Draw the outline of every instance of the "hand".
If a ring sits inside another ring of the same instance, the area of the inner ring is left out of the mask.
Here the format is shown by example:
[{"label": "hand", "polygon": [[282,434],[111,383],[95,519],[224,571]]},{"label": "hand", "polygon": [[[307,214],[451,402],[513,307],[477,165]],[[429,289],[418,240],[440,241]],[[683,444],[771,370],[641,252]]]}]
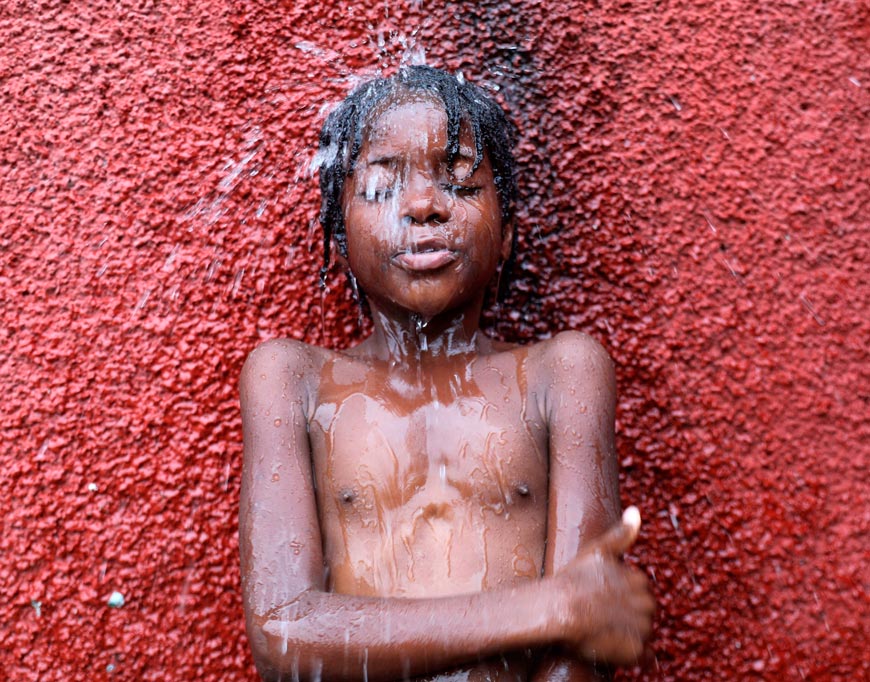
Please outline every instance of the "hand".
[{"label": "hand", "polygon": [[586,659],[619,664],[633,664],[642,652],[644,643],[650,632],[654,603],[645,574],[621,562],[621,555],[631,547],[637,538],[640,526],[640,516],[637,508],[632,506],[626,509],[621,520],[589,545],[569,564],[553,578],[566,590],[565,613],[566,643]]}]

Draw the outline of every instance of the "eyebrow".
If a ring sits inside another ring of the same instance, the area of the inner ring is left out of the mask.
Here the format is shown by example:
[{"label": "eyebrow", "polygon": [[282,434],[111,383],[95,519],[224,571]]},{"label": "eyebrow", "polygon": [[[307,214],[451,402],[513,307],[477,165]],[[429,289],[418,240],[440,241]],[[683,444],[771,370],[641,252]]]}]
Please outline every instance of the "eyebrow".
[{"label": "eyebrow", "polygon": [[395,165],[400,162],[400,157],[396,156],[381,156],[367,159],[364,161],[368,165],[387,166],[391,166]]},{"label": "eyebrow", "polygon": [[[370,166],[394,166],[403,160],[401,156],[386,155],[384,156],[376,156],[372,158],[365,159],[365,163]],[[473,163],[475,159],[475,154],[470,148],[462,147],[457,151],[457,160],[460,160]]]}]

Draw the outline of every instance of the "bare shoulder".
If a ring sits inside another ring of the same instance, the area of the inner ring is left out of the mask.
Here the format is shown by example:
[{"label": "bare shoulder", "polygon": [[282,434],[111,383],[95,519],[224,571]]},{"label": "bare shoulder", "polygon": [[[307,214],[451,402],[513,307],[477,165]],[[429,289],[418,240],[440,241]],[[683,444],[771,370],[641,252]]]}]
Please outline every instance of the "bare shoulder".
[{"label": "bare shoulder", "polygon": [[240,376],[240,390],[242,401],[279,390],[285,398],[289,393],[300,399],[308,394],[314,372],[322,365],[324,350],[294,339],[282,338],[267,341],[259,345],[248,355]]},{"label": "bare shoulder", "polygon": [[538,342],[529,348],[530,369],[536,383],[544,388],[544,393],[549,396],[567,391],[590,398],[597,396],[609,402],[615,399],[615,374],[613,362],[601,343],[585,333],[574,331],[563,331],[551,338]]},{"label": "bare shoulder", "polygon": [[586,374],[613,375],[613,363],[608,353],[598,341],[585,333],[574,331],[563,331],[551,338],[539,342],[528,348],[530,358],[534,358],[542,371],[550,370],[552,378],[556,379],[560,375],[565,373],[574,374],[575,369]]}]

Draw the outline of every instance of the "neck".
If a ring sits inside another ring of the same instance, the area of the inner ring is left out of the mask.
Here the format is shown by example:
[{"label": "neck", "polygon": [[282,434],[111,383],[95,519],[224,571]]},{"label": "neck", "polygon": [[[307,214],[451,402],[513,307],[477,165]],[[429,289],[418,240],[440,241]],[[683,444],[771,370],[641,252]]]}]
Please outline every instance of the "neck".
[{"label": "neck", "polygon": [[387,311],[372,303],[373,334],[366,342],[369,352],[379,359],[404,366],[415,366],[426,362],[479,352],[489,345],[489,339],[479,331],[479,319],[482,305],[481,301],[454,311],[438,314],[430,318],[404,310],[396,311]]}]

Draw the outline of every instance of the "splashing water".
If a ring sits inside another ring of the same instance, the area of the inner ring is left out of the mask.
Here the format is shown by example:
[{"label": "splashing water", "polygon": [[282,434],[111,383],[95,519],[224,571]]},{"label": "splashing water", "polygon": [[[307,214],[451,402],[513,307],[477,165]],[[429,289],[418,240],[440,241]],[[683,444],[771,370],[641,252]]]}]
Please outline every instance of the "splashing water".
[{"label": "splashing water", "polygon": [[414,314],[412,317],[414,321],[415,330],[417,334],[419,347],[421,351],[428,351],[428,339],[425,331],[430,321],[430,319],[420,315]]}]

